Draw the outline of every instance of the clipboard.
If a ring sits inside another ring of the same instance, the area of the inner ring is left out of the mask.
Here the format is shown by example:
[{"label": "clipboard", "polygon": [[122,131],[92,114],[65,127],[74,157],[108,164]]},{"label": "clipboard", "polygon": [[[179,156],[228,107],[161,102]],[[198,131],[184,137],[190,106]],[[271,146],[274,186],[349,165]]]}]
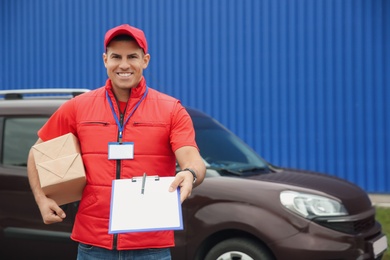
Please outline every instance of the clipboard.
[{"label": "clipboard", "polygon": [[169,192],[169,187],[175,177],[146,176],[146,174],[142,177],[136,177],[129,179],[119,179],[113,180],[112,185],[109,226],[109,234],[136,232],[158,231],[165,230],[183,230],[183,225],[182,210],[181,206],[179,189],[173,192]]}]

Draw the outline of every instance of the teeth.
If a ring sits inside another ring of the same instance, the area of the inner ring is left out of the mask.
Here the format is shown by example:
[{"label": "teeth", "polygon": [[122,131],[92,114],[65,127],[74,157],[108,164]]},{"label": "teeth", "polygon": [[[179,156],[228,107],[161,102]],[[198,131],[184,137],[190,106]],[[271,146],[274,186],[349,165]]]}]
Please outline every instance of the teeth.
[{"label": "teeth", "polygon": [[118,73],[119,76],[127,77],[131,75],[131,73]]}]

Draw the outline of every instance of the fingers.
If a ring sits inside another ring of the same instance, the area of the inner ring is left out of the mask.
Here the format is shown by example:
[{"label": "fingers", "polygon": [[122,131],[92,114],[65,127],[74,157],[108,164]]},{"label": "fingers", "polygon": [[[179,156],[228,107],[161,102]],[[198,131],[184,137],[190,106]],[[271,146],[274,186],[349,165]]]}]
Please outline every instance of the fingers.
[{"label": "fingers", "polygon": [[65,212],[60,208],[57,206],[59,208],[50,208],[46,210],[45,215],[42,216],[45,224],[51,224],[56,223],[64,221],[63,220],[66,216]]},{"label": "fingers", "polygon": [[169,191],[171,192],[175,191],[179,186],[180,188],[180,197],[181,203],[191,195],[193,185],[192,183],[193,179],[192,175],[179,172],[176,176],[174,180],[170,186]]},{"label": "fingers", "polygon": [[184,201],[185,200],[191,195],[192,187],[192,182],[191,184],[191,189],[190,189],[185,186],[181,187],[180,190],[180,198],[182,204]]},{"label": "fingers", "polygon": [[66,216],[65,212],[59,207],[55,201],[50,199],[46,199],[44,202],[40,203],[39,208],[40,209],[43,221],[46,224],[51,224],[56,223],[64,221],[63,220]]}]

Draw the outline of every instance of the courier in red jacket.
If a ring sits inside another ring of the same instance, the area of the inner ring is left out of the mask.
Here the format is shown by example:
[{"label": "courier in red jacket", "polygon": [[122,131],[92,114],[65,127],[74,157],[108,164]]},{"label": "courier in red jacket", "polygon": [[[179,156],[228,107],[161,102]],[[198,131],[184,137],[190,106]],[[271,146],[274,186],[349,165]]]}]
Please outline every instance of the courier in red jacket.
[{"label": "courier in red jacket", "polygon": [[[148,67],[150,57],[144,32],[139,29],[125,24],[108,30],[105,36],[103,60],[108,76],[105,86],[78,96],[66,102],[53,114],[45,125],[39,130],[37,144],[71,132],[78,138],[86,174],[86,183],[72,233],[72,239],[79,242],[78,259],[114,259],[120,257],[135,259],[170,259],[170,247],[174,246],[173,231],[162,231],[108,234],[112,179],[127,179],[140,176],[144,173],[157,173],[161,176],[175,176],[170,188],[174,192],[179,186],[181,203],[191,194],[192,189],[203,181],[205,173],[205,166],[198,150],[195,140],[195,134],[191,119],[185,109],[178,100],[148,87],[142,72]],[[33,154],[30,150],[28,161],[28,176],[35,199],[42,215],[44,223],[49,224],[63,221],[65,214],[55,201],[45,196],[41,188]],[[117,149],[121,143],[128,143],[131,153],[129,157],[121,157],[120,152],[118,158],[109,158],[108,149]],[[182,170],[175,175],[176,159]]]}]

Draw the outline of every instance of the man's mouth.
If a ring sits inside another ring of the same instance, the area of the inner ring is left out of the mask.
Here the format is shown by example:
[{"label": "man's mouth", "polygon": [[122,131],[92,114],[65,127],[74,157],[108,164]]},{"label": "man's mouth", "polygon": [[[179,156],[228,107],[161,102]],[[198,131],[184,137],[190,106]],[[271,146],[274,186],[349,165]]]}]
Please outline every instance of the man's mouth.
[{"label": "man's mouth", "polygon": [[134,73],[126,72],[120,72],[116,74],[119,76],[122,77],[129,77]]}]

